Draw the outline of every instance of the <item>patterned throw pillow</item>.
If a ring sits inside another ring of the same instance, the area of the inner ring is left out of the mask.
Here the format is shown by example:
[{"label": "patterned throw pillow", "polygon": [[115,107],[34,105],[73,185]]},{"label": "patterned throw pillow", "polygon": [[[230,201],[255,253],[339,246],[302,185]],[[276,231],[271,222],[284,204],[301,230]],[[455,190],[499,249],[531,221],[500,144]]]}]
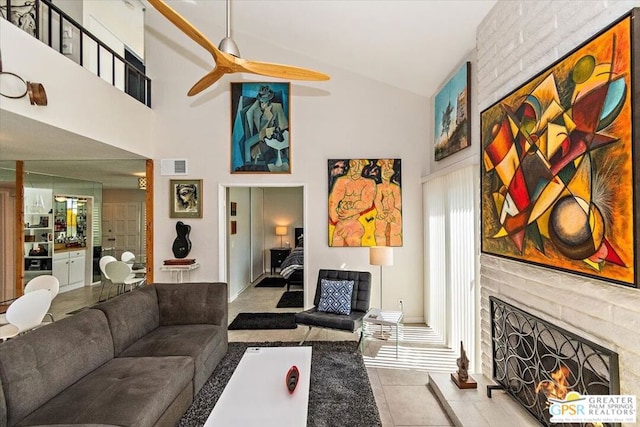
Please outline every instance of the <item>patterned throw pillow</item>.
[{"label": "patterned throw pillow", "polygon": [[318,307],[318,311],[347,315],[351,313],[351,300],[353,291],[354,281],[352,280],[335,280],[321,279],[321,294]]}]

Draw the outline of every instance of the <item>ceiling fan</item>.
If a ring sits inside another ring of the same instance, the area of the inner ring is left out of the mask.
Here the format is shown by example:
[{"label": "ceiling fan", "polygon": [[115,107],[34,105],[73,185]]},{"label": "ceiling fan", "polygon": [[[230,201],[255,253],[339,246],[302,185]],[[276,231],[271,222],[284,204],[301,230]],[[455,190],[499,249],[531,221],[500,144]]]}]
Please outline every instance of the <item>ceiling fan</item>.
[{"label": "ceiling fan", "polygon": [[244,72],[279,78],[294,80],[305,80],[322,81],[331,78],[326,74],[303,68],[280,64],[248,60],[240,58],[237,46],[230,36],[230,19],[229,0],[227,0],[226,16],[227,20],[226,31],[226,36],[217,47],[189,22],[162,0],[148,0],[148,2],[179,29],[209,52],[213,57],[215,64],[214,68],[197,82],[188,92],[188,96],[196,95],[213,84],[225,74]]}]

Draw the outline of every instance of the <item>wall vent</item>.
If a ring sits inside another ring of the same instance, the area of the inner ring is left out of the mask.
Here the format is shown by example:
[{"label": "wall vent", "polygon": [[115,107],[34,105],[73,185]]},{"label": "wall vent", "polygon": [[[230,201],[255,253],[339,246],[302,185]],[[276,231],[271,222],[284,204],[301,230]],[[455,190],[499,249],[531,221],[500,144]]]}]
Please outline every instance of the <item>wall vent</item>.
[{"label": "wall vent", "polygon": [[188,175],[187,160],[185,159],[161,159],[161,175]]}]

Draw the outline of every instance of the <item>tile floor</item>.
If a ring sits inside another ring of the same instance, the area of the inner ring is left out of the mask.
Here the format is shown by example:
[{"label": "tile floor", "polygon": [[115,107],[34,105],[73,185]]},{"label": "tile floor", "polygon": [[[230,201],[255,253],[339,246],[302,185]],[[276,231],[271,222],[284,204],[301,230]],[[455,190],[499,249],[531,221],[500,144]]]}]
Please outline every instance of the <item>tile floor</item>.
[{"label": "tile floor", "polygon": [[[455,364],[455,354],[451,351],[434,344],[435,336],[426,325],[402,325],[398,333],[400,343],[398,359],[395,355],[395,334],[387,342],[370,339],[365,340],[363,355],[382,422],[383,427],[408,426],[449,426],[453,425],[428,386],[428,372],[454,372],[457,368]],[[229,305],[229,323],[241,312],[297,312],[300,308],[279,309],[275,307],[285,288],[258,288],[250,287]],[[55,299],[51,310],[56,319],[67,316],[69,312],[96,303],[100,292],[100,286],[92,286],[60,294]],[[259,342],[264,341],[300,341],[307,332],[307,327],[299,327],[294,330],[239,330],[229,331],[229,341]],[[357,334],[319,329],[313,329],[307,340],[359,340]]]}]

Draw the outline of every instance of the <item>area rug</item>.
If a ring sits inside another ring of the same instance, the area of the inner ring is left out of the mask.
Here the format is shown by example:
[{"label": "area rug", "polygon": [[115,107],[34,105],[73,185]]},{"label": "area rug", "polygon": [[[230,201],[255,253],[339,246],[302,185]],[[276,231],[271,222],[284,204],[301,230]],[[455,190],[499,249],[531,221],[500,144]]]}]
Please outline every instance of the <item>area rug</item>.
[{"label": "area rug", "polygon": [[294,329],[298,326],[295,321],[295,313],[239,313],[229,326],[228,330],[240,330],[275,329]]},{"label": "area rug", "polygon": [[303,301],[304,291],[286,291],[282,296],[277,304],[276,308],[286,308],[303,307]]},{"label": "area rug", "polygon": [[287,280],[282,277],[264,277],[259,283],[254,286],[257,287],[282,287],[286,285],[286,281]]},{"label": "area rug", "polygon": [[[348,426],[353,427],[381,427],[381,422],[362,356],[355,341],[324,342],[311,341],[304,344],[312,346],[312,363],[307,426],[324,427]],[[261,343],[229,343],[229,350],[195,398],[193,403],[177,425],[183,427],[203,426],[247,347],[296,346],[295,342]]]}]

